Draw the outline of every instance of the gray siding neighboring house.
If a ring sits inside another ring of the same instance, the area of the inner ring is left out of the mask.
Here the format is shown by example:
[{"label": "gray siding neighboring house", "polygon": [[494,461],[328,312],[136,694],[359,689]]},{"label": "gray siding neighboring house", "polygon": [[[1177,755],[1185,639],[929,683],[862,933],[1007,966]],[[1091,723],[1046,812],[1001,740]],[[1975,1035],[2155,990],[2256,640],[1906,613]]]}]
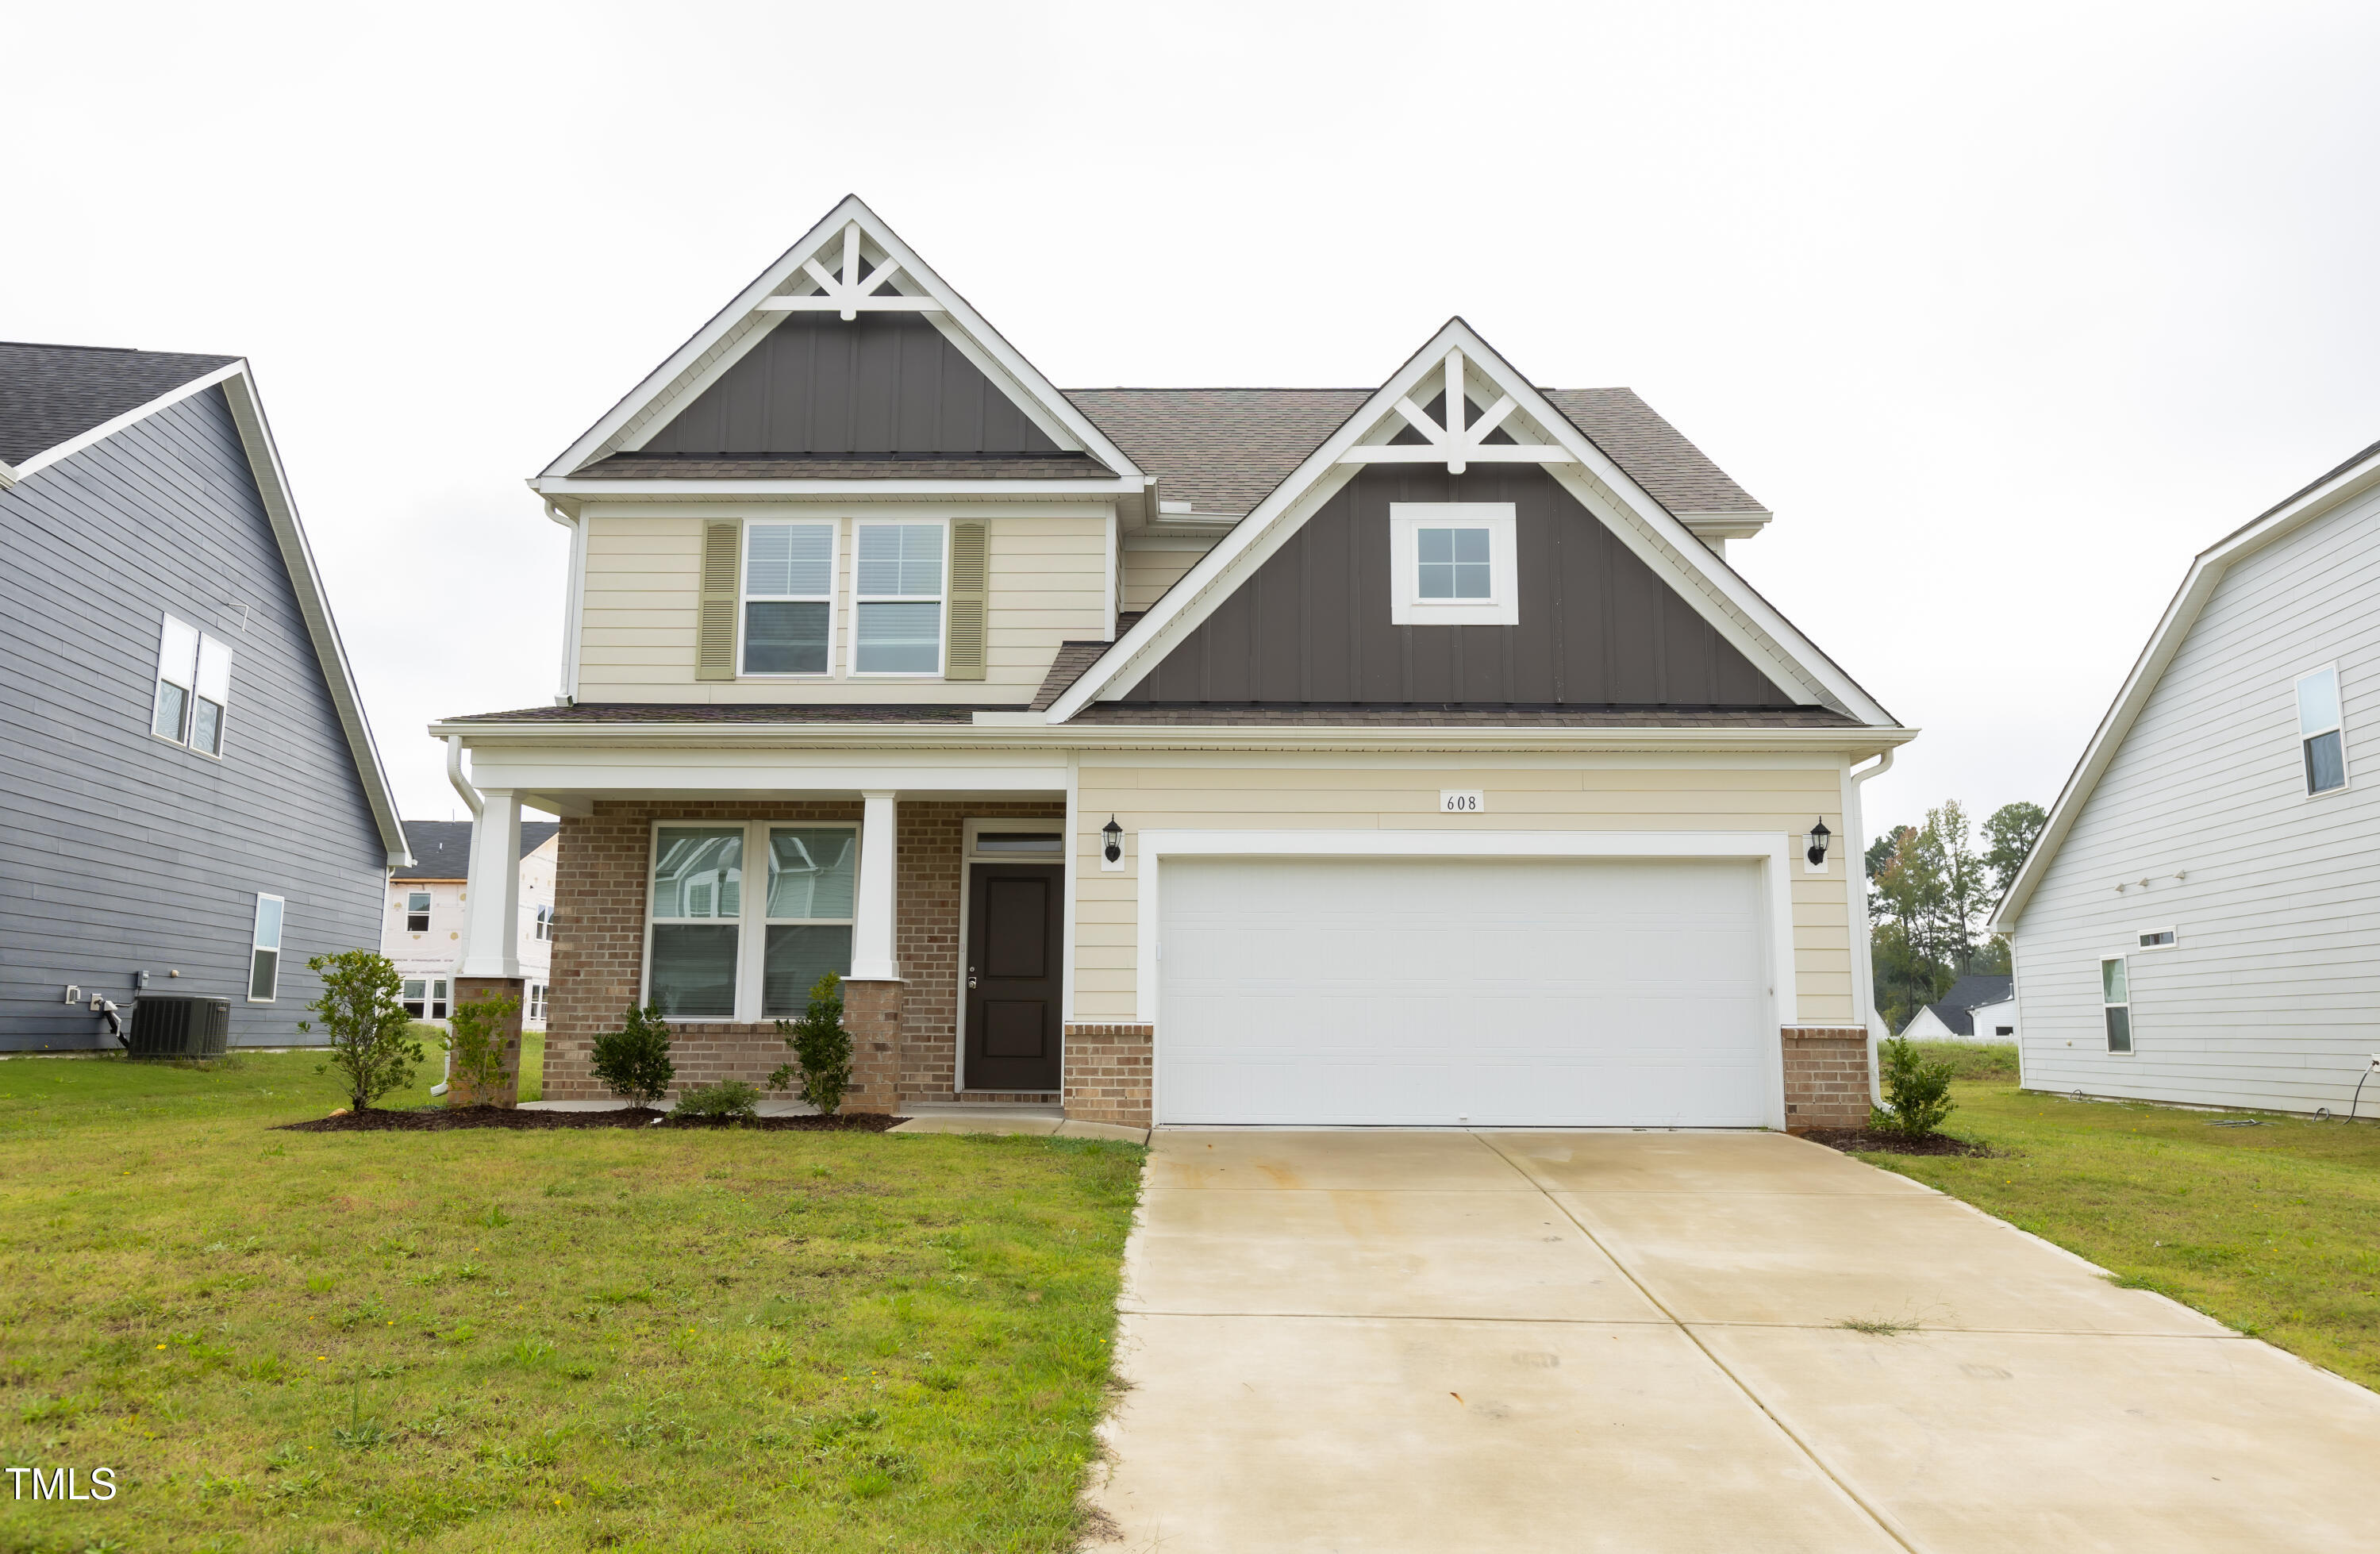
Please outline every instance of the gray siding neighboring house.
[{"label": "gray siding neighboring house", "polygon": [[[91,996],[114,1000],[128,1024],[141,971],[152,991],[227,996],[235,1044],[291,1043],[319,985],[303,963],[314,953],[378,946],[386,870],[407,857],[403,834],[243,361],[230,358],[0,344],[0,1050],[74,1050],[113,1046]],[[204,665],[229,661],[218,757],[153,734],[167,617],[204,634]],[[272,999],[249,998],[261,894],[285,903]],[[67,985],[82,989],[82,1004],[65,1003]]]},{"label": "gray siding neighboring house", "polygon": [[[2374,446],[2201,555],[2049,819],[2041,841],[2000,908],[1998,927],[2013,934],[2025,1087],[2181,1103],[2343,1112],[2380,1044],[2380,446]],[[2300,717],[2299,681],[2335,665],[2343,728],[2345,785],[2313,793]],[[2111,1050],[2110,1025],[2119,1025],[2131,1050]],[[2124,994],[2119,1021],[2108,1015],[2111,990]],[[2102,966],[2121,956],[2119,984]]]}]

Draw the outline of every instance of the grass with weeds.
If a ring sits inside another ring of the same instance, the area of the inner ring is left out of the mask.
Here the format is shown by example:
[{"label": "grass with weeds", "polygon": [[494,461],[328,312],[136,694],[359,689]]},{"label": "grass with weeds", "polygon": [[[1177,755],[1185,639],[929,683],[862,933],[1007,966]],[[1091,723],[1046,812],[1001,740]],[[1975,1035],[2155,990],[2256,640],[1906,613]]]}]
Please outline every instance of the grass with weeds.
[{"label": "grass with weeds", "polygon": [[107,1547],[283,1549],[1063,1549],[1081,1530],[1075,1499],[1108,1393],[1121,1251],[1138,1186],[1139,1148],[1095,1141],[840,1134],[630,1131],[291,1135],[270,1129],[340,1104],[313,1056],[292,1053],[178,1067],[81,1059],[0,1062],[0,1454],[9,1465],[116,1469],[122,1490],[106,1505],[0,1499],[0,1548],[50,1551]]},{"label": "grass with weeds", "polygon": [[1861,1158],[1951,1194],[2110,1269],[2120,1285],[2156,1291],[2363,1384],[2380,1388],[2380,1126],[2260,1114],[2255,1126],[2236,1126],[2254,1114],[2204,1112],[2024,1093],[2007,1084],[1963,1083],[1948,1130],[2010,1152],[1999,1159],[1863,1154]]},{"label": "grass with weeds", "polygon": [[2003,1081],[2013,1086],[2019,1078],[2018,1049],[2014,1043],[1976,1043],[1934,1040],[1911,1042],[1925,1059],[1949,1062],[1954,1081]]}]

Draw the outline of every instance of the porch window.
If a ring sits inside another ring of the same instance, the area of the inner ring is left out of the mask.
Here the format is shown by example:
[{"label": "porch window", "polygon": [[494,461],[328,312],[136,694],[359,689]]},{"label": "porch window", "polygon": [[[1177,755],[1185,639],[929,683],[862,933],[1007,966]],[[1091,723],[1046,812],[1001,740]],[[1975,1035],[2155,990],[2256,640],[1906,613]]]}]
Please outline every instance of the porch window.
[{"label": "porch window", "polygon": [[743,674],[824,674],[830,670],[835,526],[830,523],[750,523],[746,528]]},{"label": "porch window", "polygon": [[857,833],[853,828],[771,826],[768,833],[768,891],[760,1014],[764,1018],[791,1017],[804,1011],[810,988],[825,974],[848,975],[851,964]]},{"label": "porch window", "polygon": [[864,674],[940,674],[942,671],[944,528],[941,523],[863,524],[856,525],[854,673]]},{"label": "porch window", "polygon": [[668,1018],[724,1020],[735,1018],[745,827],[739,826],[662,826],[657,832],[650,901],[650,923],[647,997]]}]

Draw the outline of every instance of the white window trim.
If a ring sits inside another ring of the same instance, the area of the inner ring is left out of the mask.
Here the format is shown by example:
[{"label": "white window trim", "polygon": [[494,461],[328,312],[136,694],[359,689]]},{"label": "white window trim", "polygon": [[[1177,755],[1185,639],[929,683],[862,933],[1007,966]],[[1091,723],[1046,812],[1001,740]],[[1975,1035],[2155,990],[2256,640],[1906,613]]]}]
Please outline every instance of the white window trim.
[{"label": "white window trim", "polygon": [[[2171,924],[2140,929],[2132,936],[2142,941],[2125,953],[2160,953],[2178,949],[2180,944],[2178,929]],[[2144,942],[2148,936],[2161,933],[2173,935],[2170,942],[2156,944]]]},{"label": "white window trim", "polygon": [[[2129,960],[2136,951],[2127,951],[2102,953],[2097,959],[2096,968],[2099,972],[2102,1014],[2101,1032],[2105,1055],[2129,1057],[2137,1051],[2137,1028],[2132,1017],[2133,1003]],[[2126,1047],[2119,1050],[2107,1044],[2106,1010],[2121,1007],[2126,1013]],[[2124,963],[2125,999],[2120,1002],[2111,1002],[2106,999],[2105,965],[2111,961]]]},{"label": "white window trim", "polygon": [[[158,672],[153,675],[152,713],[148,731],[151,738],[176,747],[203,759],[219,761],[225,759],[228,745],[229,661],[234,655],[230,643],[167,612],[161,612],[160,641]],[[202,698],[218,708],[217,749],[209,750],[193,744],[201,696],[200,683],[208,645],[212,644],[222,650],[226,660],[223,698]],[[187,671],[187,681],[166,675],[163,660],[165,633],[176,625],[191,633],[195,639],[191,662]],[[178,735],[171,737],[158,733],[155,726],[162,693],[157,687],[171,682],[183,691],[185,699]]]},{"label": "white window trim", "polygon": [[[768,516],[745,516],[742,519],[743,536],[739,543],[735,650],[737,679],[815,681],[839,677],[840,598],[845,522],[839,516],[812,515],[795,518],[778,515]],[[762,601],[824,602],[828,607],[827,665],[818,672],[748,672],[745,667],[745,640],[746,605],[756,598],[748,590],[748,551],[752,528],[765,525],[824,527],[829,530],[828,589],[823,596],[794,595],[756,596]]]},{"label": "white window trim", "polygon": [[[2310,802],[2350,791],[2353,784],[2344,732],[2344,681],[2336,660],[2312,667],[2295,677],[2292,682],[2291,722],[2296,733],[2295,750],[2301,797]],[[2336,787],[2314,792],[2307,788],[2306,747],[2312,739],[2334,731],[2338,735],[2342,782]],[[2338,709],[2338,722],[2310,734],[2303,729],[2301,697],[2304,681],[2326,673],[2332,675]]]},{"label": "white window trim", "polygon": [[[1516,505],[1509,503],[1392,503],[1390,507],[1391,552],[1391,619],[1393,625],[1514,625],[1518,624]],[[1486,528],[1490,533],[1490,598],[1485,601],[1423,601],[1418,594],[1417,530],[1431,528]]]},{"label": "white window trim", "polygon": [[[406,932],[409,934],[431,932],[435,903],[434,892],[426,890],[417,891],[408,889],[403,892],[403,898],[398,904],[399,913],[407,919]],[[416,915],[410,906],[411,897],[420,895],[426,904],[419,915],[423,918],[423,927],[417,930],[410,926],[411,918]]]},{"label": "white window trim", "polygon": [[[287,919],[287,904],[285,897],[266,892],[256,892],[256,910],[251,920],[251,951],[246,983],[247,1002],[250,1004],[277,1002],[279,977],[285,967]],[[275,955],[272,993],[262,998],[254,993],[256,954],[268,949]],[[269,946],[259,942],[262,904],[266,900],[277,904],[275,941]]]},{"label": "white window trim", "polygon": [[[638,1006],[651,1002],[651,954],[654,927],[652,877],[658,860],[659,834],[663,828],[699,827],[721,829],[740,825],[744,831],[744,877],[738,906],[754,901],[756,862],[761,913],[739,909],[735,1006],[731,1015],[662,1016],[671,1025],[726,1023],[757,1024],[774,1017],[763,1014],[763,975],[767,929],[771,926],[830,925],[850,924],[856,930],[856,878],[855,873],[855,916],[850,918],[771,918],[766,916],[768,832],[771,828],[793,827],[813,830],[849,830],[860,846],[865,846],[861,821],[783,818],[740,820],[710,818],[661,818],[650,822],[644,885],[646,910]],[[669,923],[719,924],[724,920],[674,918]]]},{"label": "white window trim", "polygon": [[[851,519],[852,528],[847,592],[846,632],[848,642],[844,677],[925,682],[947,677],[950,543],[950,517],[856,516]],[[864,596],[858,587],[859,549],[857,529],[861,527],[938,527],[941,532],[941,572],[937,599],[929,601],[921,596],[895,595]],[[862,671],[857,664],[857,630],[859,607],[866,602],[935,602],[939,608],[937,663],[932,671]]]},{"label": "white window trim", "polygon": [[[1067,847],[1068,827],[1065,816],[1040,819],[969,819],[963,821],[957,962],[954,971],[955,1020],[953,1028],[958,1070],[957,1087],[962,1094],[970,1089],[965,1074],[967,956],[970,949],[972,889],[971,869],[977,863],[1022,863],[1041,864],[1061,868],[1061,890],[1068,892],[1071,911],[1071,872]],[[1002,853],[986,855],[978,850],[981,832],[1007,833],[1045,830],[1059,841],[1058,848],[1046,856]]]}]

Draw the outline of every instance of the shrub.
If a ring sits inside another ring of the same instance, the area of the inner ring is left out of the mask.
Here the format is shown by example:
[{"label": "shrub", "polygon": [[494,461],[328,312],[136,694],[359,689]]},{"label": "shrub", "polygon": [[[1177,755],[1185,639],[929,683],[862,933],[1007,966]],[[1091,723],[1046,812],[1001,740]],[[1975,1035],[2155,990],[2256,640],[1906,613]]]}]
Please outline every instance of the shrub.
[{"label": "shrub", "polygon": [[[373,952],[361,949],[311,956],[306,965],[322,977],[322,993],[307,1006],[319,1016],[328,1041],[328,1061],[317,1068],[318,1074],[336,1068],[347,1086],[352,1110],[361,1113],[382,1096],[413,1083],[424,1049],[411,1033],[411,1019],[398,1001],[402,984],[392,961]],[[299,1021],[299,1032],[311,1032],[314,1021]]]},{"label": "shrub", "polygon": [[757,1107],[762,1094],[759,1087],[740,1080],[727,1080],[716,1084],[690,1088],[680,1095],[674,1114],[683,1117],[753,1120],[758,1117]]},{"label": "shrub", "polygon": [[812,987],[805,1014],[796,1021],[777,1020],[776,1030],[795,1054],[795,1062],[781,1066],[769,1076],[769,1087],[775,1091],[795,1087],[801,1097],[824,1115],[834,1115],[851,1084],[852,1040],[844,1025],[844,1005],[840,990],[840,977],[830,972]]},{"label": "shrub", "polygon": [[1894,1038],[1880,1046],[1880,1084],[1888,1108],[1872,1112],[1871,1128],[1920,1139],[1936,1132],[1956,1105],[1949,1094],[1955,1068],[1949,1061],[1930,1059],[1907,1038]]},{"label": "shrub", "polygon": [[506,1057],[514,1046],[514,1034],[506,1026],[521,1007],[519,998],[492,994],[453,1006],[451,1033],[442,1042],[450,1058],[450,1098],[455,1092],[452,1082],[459,1080],[474,1100],[484,1099],[487,1092],[496,1089],[503,1083]]},{"label": "shrub", "polygon": [[675,1071],[669,1056],[671,1039],[657,1003],[627,1009],[622,1029],[598,1037],[592,1046],[592,1073],[614,1093],[636,1106],[649,1108],[666,1094]]}]

